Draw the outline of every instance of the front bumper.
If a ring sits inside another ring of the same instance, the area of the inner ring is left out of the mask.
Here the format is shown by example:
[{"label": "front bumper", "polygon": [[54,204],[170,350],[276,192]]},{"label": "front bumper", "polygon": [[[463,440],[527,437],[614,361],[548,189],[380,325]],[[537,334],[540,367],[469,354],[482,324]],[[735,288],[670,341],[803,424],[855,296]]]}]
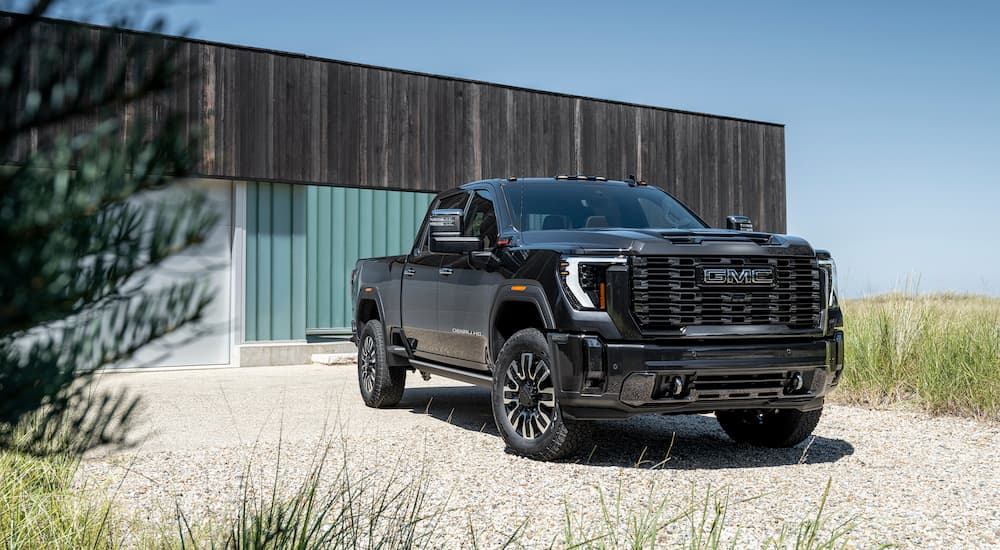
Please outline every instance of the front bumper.
[{"label": "front bumper", "polygon": [[824,397],[839,381],[843,366],[843,332],[837,331],[827,338],[805,341],[793,341],[684,343],[606,342],[596,336],[575,334],[553,333],[548,336],[558,382],[558,396],[561,410],[566,417],[578,419],[619,418],[642,414],[710,412],[723,409],[776,408],[811,410],[822,407]]}]

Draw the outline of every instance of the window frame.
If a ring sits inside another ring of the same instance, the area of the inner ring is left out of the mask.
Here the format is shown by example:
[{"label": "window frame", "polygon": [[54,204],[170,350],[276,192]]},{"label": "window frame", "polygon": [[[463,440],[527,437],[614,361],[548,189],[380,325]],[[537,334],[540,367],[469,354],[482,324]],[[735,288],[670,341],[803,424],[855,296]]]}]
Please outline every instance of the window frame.
[{"label": "window frame", "polygon": [[433,200],[426,213],[418,233],[417,238],[411,250],[411,255],[415,256],[419,256],[430,252],[428,245],[429,233],[429,221],[432,211],[440,208],[441,202],[459,195],[466,195],[464,205],[460,207],[456,206],[456,209],[460,208],[464,211],[468,206],[471,195],[468,190],[462,189],[450,190],[438,196]]},{"label": "window frame", "polygon": [[481,187],[470,190],[469,197],[463,212],[463,236],[475,236],[482,239],[482,235],[465,235],[466,225],[470,220],[471,208],[478,194],[482,194],[483,199],[487,201],[492,209],[495,229],[495,237],[492,239],[494,243],[500,236],[500,221],[495,193],[487,187]]}]

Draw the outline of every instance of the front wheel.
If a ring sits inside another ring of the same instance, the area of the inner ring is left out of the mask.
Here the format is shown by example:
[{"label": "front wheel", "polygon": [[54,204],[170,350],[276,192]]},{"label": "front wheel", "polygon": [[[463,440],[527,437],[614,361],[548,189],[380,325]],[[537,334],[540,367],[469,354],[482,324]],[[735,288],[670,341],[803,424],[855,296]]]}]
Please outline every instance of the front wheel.
[{"label": "front wheel", "polygon": [[817,425],[822,413],[822,408],[811,411],[772,409],[736,410],[728,411],[716,411],[716,417],[721,427],[734,441],[763,447],[782,448],[795,446],[810,436]]},{"label": "front wheel", "polygon": [[547,342],[541,332],[535,329],[525,329],[516,333],[507,340],[501,350],[496,364],[492,392],[492,409],[497,428],[511,453],[538,460],[553,460],[566,457],[574,453],[586,438],[587,425],[565,419],[559,410]]}]

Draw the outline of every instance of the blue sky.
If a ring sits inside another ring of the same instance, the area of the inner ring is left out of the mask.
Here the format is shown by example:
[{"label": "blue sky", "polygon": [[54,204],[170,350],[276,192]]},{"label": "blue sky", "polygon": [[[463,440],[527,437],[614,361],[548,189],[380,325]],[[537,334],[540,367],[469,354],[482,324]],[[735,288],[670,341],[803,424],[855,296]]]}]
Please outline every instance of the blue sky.
[{"label": "blue sky", "polygon": [[946,290],[1000,294],[1000,86],[1000,2],[841,2],[819,5],[809,2],[455,2],[370,2],[219,0],[151,6],[168,17],[172,31],[193,23],[193,37],[568,93],[786,123],[788,230],[832,251],[839,262],[842,292],[854,296],[899,288],[909,277],[923,291]]}]

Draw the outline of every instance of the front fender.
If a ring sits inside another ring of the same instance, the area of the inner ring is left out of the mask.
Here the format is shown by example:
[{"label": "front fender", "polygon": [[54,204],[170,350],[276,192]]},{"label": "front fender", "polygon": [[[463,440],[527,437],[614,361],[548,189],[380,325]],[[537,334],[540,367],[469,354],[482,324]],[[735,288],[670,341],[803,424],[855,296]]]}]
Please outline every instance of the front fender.
[{"label": "front fender", "polygon": [[489,335],[489,354],[492,359],[499,352],[498,331],[496,330],[497,316],[502,306],[507,303],[516,302],[533,304],[538,312],[545,330],[552,330],[556,327],[554,316],[546,298],[545,291],[537,281],[512,279],[507,281],[499,287],[494,297],[490,312]]}]

